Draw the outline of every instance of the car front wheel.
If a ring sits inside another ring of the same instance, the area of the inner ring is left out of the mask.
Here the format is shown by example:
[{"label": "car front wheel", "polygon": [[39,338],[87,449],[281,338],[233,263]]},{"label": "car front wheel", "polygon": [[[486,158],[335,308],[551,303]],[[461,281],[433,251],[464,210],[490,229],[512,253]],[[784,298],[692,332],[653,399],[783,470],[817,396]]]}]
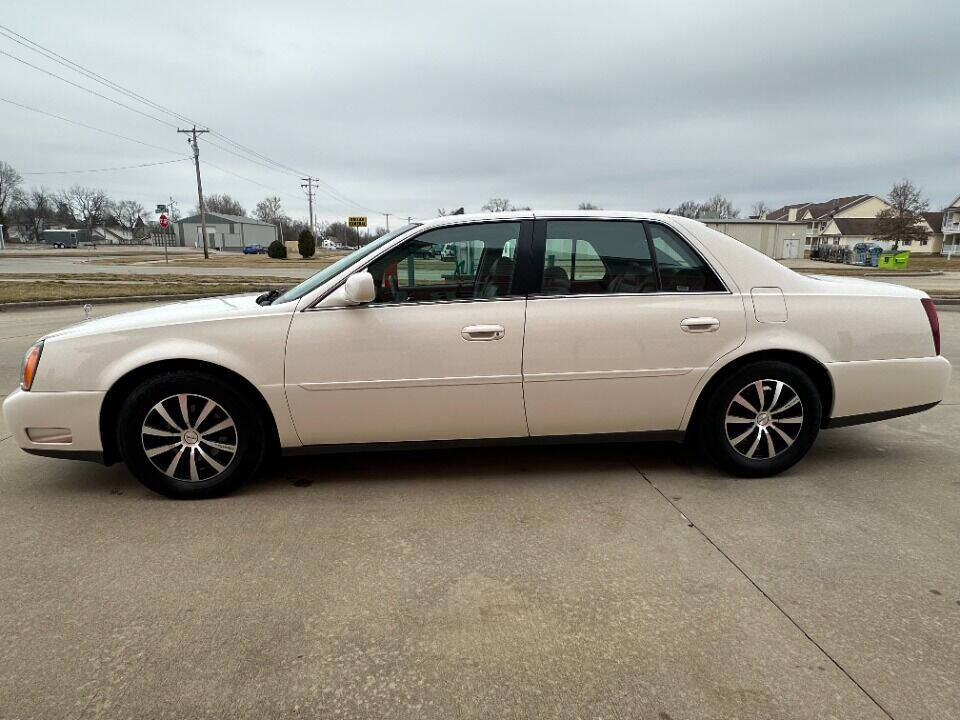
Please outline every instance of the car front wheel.
[{"label": "car front wheel", "polygon": [[172,498],[197,499],[223,495],[254,474],[262,459],[264,447],[262,422],[255,408],[228,383],[205,373],[183,371],[165,373],[144,382],[133,391],[122,407],[118,420],[118,442],[122,456],[128,467],[143,484],[154,491]]},{"label": "car front wheel", "polygon": [[780,473],[798,462],[808,451],[817,437],[821,423],[822,407],[818,391],[808,375],[794,365],[777,361],[765,361],[751,364],[737,371],[720,383],[709,397],[700,427],[701,440],[711,458],[721,467],[732,474],[743,477],[764,477]]}]

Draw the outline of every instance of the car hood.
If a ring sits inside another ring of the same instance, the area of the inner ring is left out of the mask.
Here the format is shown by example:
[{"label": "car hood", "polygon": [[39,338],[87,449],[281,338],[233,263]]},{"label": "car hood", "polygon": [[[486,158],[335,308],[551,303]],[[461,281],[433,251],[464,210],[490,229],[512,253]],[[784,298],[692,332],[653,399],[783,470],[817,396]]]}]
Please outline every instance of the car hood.
[{"label": "car hood", "polygon": [[60,339],[151,327],[171,326],[188,323],[212,321],[254,313],[270,312],[271,306],[261,307],[255,302],[260,293],[216,297],[170,303],[135,311],[122,313],[85,321],[45,335],[45,339]]}]

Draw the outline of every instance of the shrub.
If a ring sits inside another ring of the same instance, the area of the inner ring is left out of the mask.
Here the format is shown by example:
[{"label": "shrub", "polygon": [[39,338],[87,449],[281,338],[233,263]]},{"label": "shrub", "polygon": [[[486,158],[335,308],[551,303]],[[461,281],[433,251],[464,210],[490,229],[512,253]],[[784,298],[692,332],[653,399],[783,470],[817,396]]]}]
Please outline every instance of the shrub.
[{"label": "shrub", "polygon": [[274,241],[269,245],[267,254],[270,258],[279,259],[287,259],[287,250],[285,244],[279,239]]},{"label": "shrub", "polygon": [[300,255],[305,259],[312,257],[315,253],[316,249],[316,242],[314,237],[309,229],[305,229],[300,232],[298,239],[298,250]]}]

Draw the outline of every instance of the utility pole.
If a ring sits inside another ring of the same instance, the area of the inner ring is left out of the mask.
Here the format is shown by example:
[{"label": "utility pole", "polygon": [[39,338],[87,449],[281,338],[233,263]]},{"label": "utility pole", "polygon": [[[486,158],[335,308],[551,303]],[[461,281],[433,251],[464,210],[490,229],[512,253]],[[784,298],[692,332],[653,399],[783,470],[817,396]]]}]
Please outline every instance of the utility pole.
[{"label": "utility pole", "polygon": [[316,237],[315,225],[314,224],[313,201],[314,184],[318,180],[310,176],[301,179],[306,183],[301,185],[302,188],[306,188],[307,190],[309,206],[309,210],[310,232]]},{"label": "utility pole", "polygon": [[209,132],[209,129],[199,130],[195,126],[189,130],[184,130],[178,129],[177,132],[190,135],[187,141],[191,146],[194,155],[201,222],[204,258],[209,260],[208,241],[205,220],[205,209],[202,191],[201,177],[199,163],[199,149],[197,141],[197,134]]},{"label": "utility pole", "polygon": [[389,234],[390,229],[389,222],[389,218],[391,214],[392,213],[383,213],[385,217],[386,223],[386,230]]}]

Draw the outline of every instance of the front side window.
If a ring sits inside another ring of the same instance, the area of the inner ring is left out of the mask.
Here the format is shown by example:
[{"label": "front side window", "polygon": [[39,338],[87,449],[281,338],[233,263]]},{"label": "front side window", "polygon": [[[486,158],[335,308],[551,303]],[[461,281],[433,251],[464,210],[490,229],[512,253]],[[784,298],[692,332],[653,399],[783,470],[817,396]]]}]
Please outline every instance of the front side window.
[{"label": "front side window", "polygon": [[573,220],[569,221],[548,221],[542,285],[542,293],[548,295],[634,293],[657,292],[659,288],[654,265],[642,223],[634,222],[595,220]]},{"label": "front side window", "polygon": [[493,222],[442,228],[418,235],[371,263],[368,268],[378,289],[375,303],[404,303],[497,298],[511,295],[514,273],[515,255],[520,229],[520,222]]}]

